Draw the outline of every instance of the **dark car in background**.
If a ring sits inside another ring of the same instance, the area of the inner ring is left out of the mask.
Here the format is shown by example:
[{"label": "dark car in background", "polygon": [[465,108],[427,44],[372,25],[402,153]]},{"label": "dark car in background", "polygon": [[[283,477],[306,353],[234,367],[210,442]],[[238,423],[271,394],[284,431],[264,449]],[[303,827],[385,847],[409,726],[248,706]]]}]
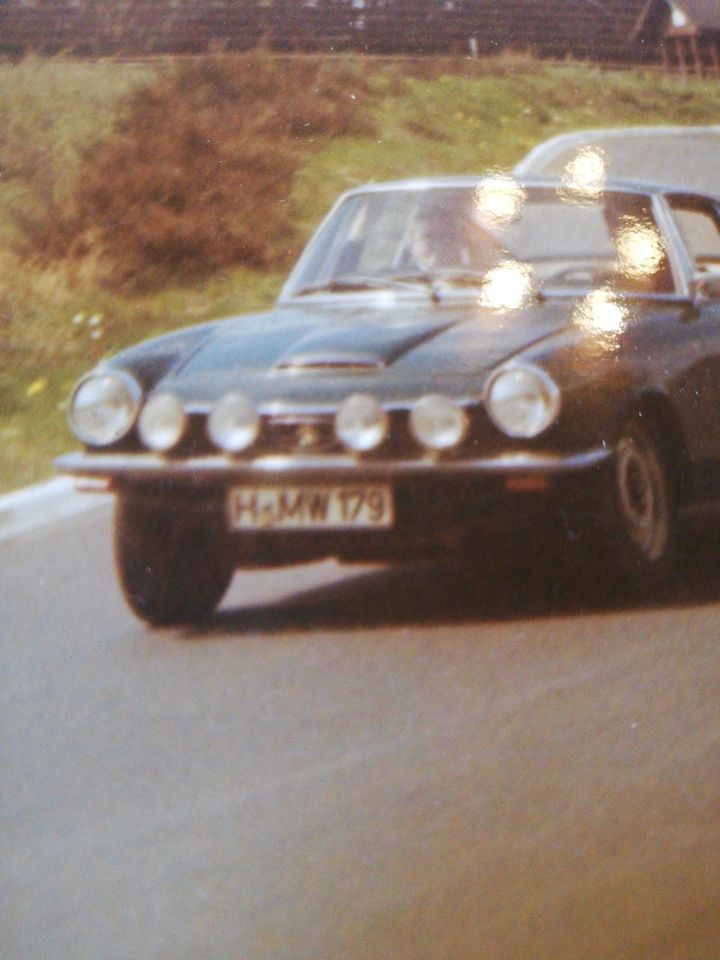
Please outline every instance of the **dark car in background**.
[{"label": "dark car in background", "polygon": [[482,548],[488,532],[530,526],[562,529],[607,563],[642,582],[657,582],[672,562],[678,523],[685,513],[720,507],[720,201],[710,196],[609,181],[592,157],[578,158],[558,180],[521,181],[507,176],[438,178],[372,185],[344,194],[315,233],[272,310],[180,330],[124,351],[82,378],[70,403],[70,422],[86,449],[57,460],[61,471],[100,481],[117,494],[115,542],[119,577],[131,608],[152,625],[206,617],[220,600],[235,569],[288,564],[319,558],[382,561]]}]

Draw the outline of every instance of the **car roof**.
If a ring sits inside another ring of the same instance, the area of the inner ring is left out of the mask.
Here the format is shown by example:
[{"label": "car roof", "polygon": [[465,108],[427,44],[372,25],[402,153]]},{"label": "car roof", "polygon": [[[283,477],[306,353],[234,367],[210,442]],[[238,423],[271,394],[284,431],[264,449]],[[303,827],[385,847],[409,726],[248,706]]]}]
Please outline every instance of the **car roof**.
[{"label": "car roof", "polygon": [[555,136],[535,145],[515,166],[514,173],[517,177],[560,176],[566,163],[583,150],[590,149],[601,151],[609,165],[609,174],[614,178],[649,181],[673,186],[700,195],[717,194],[720,183],[717,165],[717,156],[720,149],[720,125],[690,126],[653,125],[612,128],[580,129]]},{"label": "car roof", "polygon": [[[486,173],[419,177],[399,180],[370,183],[349,190],[342,196],[348,196],[373,192],[472,187],[484,180],[491,179],[495,176],[510,178],[522,187],[544,189],[555,189],[564,184],[559,177],[517,177],[505,174]],[[603,192],[614,192],[635,193],[645,195],[660,195],[691,196],[720,202],[720,197],[709,193],[687,190],[677,186],[633,179],[612,178],[604,181]]]}]

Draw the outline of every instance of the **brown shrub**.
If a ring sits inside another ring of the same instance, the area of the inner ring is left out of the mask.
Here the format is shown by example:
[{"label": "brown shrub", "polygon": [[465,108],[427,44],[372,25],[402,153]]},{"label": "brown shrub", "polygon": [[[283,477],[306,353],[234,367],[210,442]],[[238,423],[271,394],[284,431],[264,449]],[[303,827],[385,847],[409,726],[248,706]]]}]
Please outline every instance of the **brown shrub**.
[{"label": "brown shrub", "polygon": [[309,150],[331,136],[372,132],[367,106],[370,91],[361,67],[352,61],[282,60],[260,51],[248,56],[204,58],[185,61],[129,97],[109,138],[87,153],[80,173],[76,203],[83,229],[75,250],[99,249],[110,283],[133,289],[150,289],[171,281],[193,281],[230,265],[277,266],[293,243],[291,193],[294,175]]}]

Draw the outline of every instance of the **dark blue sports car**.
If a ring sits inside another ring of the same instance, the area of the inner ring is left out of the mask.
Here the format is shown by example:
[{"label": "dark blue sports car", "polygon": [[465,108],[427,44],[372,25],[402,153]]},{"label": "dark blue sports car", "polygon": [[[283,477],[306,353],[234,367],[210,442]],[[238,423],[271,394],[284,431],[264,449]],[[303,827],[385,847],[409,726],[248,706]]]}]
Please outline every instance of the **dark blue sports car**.
[{"label": "dark blue sports car", "polygon": [[345,560],[388,560],[476,547],[490,527],[556,525],[600,551],[606,562],[642,581],[657,581],[671,564],[678,522],[688,512],[720,507],[720,199],[654,187],[606,182],[588,155],[556,181],[519,182],[507,176],[438,178],[366,186],[343,195],[309,243],[272,310],[179,330],[122,352],[81,379],[71,398],[70,421],[85,450],[59,458],[61,471],[100,480],[117,494],[116,553],[120,581],[132,610],[153,625],[207,617],[219,602],[235,569],[295,563],[330,556]]}]

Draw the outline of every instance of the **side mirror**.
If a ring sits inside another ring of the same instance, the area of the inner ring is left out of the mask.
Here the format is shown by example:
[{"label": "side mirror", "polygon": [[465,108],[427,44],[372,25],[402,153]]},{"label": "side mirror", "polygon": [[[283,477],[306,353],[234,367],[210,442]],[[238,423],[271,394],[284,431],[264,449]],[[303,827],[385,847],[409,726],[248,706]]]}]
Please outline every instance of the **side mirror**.
[{"label": "side mirror", "polygon": [[692,290],[695,300],[720,300],[720,273],[712,272],[699,275],[694,278],[692,285]]}]

